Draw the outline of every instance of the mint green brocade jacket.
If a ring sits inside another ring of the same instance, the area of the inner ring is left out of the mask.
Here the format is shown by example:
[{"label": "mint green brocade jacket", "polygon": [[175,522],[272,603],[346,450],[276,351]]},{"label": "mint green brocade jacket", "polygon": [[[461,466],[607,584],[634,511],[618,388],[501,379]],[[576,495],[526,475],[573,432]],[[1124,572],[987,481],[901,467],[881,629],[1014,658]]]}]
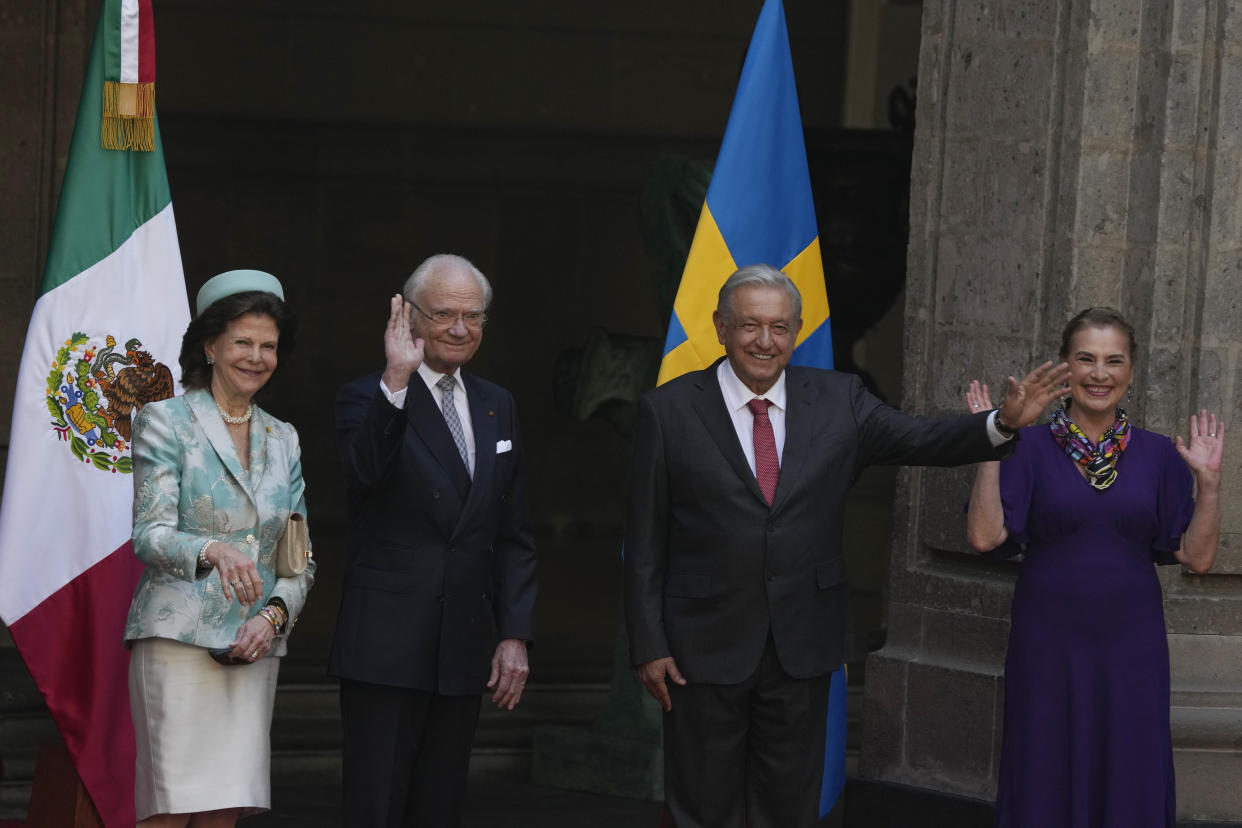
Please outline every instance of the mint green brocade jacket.
[{"label": "mint green brocade jacket", "polygon": [[[143,406],[134,422],[132,440],[134,492],[132,541],[135,553],[146,567],[134,593],[125,631],[126,642],[157,636],[207,648],[230,646],[242,624],[275,595],[288,607],[290,622],[273,643],[270,655],[283,656],[287,650],[287,637],[303,607],[314,578],[314,559],[299,577],[277,578],[274,571],[274,549],[292,511],[306,514],[299,442],[295,429],[255,406],[250,424],[250,469],[245,472],[210,391],[202,389]],[[228,543],[254,559],[264,584],[264,599],[249,608],[225,598],[215,569],[196,577],[198,552],[209,538]]]}]

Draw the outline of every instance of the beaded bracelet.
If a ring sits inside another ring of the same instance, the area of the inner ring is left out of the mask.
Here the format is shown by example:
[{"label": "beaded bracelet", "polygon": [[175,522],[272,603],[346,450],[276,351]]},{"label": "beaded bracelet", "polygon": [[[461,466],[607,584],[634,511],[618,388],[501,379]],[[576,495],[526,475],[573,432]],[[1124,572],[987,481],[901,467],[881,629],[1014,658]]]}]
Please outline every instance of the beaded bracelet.
[{"label": "beaded bracelet", "polygon": [[283,627],[287,618],[278,605],[268,604],[261,608],[258,614],[272,624],[275,633],[279,634]]}]

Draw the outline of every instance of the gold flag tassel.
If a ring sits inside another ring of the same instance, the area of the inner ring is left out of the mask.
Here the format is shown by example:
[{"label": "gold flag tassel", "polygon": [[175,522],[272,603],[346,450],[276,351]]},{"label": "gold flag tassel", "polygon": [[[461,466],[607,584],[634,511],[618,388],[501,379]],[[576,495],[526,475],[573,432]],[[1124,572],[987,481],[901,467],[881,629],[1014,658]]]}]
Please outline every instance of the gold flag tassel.
[{"label": "gold flag tassel", "polygon": [[154,83],[125,83],[109,80],[104,82],[101,139],[103,148],[113,150],[127,150],[154,151]]}]

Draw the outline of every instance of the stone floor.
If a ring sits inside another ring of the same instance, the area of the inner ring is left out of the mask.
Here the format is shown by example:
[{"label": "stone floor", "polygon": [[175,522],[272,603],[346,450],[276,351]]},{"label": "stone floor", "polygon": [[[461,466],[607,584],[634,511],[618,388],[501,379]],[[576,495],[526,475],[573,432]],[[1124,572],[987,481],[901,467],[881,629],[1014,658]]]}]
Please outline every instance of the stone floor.
[{"label": "stone floor", "polygon": [[[472,777],[469,803],[461,828],[659,828],[661,803],[558,790],[535,785],[518,777]],[[988,803],[850,779],[841,812],[835,812],[822,823],[823,828],[991,828],[991,808]],[[274,809],[269,813],[241,821],[243,828],[339,828],[342,822],[338,788],[307,785],[273,789]],[[1178,828],[1242,828],[1242,823],[1195,823],[1181,823]],[[0,821],[0,828],[33,828],[25,823]]]},{"label": "stone floor", "polygon": [[[558,790],[539,786],[515,777],[476,777],[471,780],[470,800],[461,828],[659,828],[662,803]],[[842,813],[831,814],[822,825],[828,828],[991,828],[992,810],[988,803],[850,779]],[[285,789],[273,790],[275,809],[270,813],[242,821],[244,828],[340,828],[341,816],[338,789]],[[1181,823],[1178,828],[1242,828],[1238,823],[1195,823]]]},{"label": "stone floor", "polygon": [[[483,777],[472,779],[468,806],[461,828],[633,828],[658,828],[661,810],[661,803],[565,791],[537,786],[520,779]],[[246,828],[339,828],[341,821],[339,791],[335,788],[314,790],[298,789],[277,789],[273,791],[274,810],[267,814],[242,821],[240,825]]]}]

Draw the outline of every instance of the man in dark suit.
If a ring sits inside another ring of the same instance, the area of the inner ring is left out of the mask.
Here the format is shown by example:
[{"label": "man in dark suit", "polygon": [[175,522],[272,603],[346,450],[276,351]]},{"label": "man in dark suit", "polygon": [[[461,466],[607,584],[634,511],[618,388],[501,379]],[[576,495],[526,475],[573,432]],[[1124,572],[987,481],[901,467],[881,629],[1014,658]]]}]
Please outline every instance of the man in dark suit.
[{"label": "man in dark suit", "polygon": [[328,672],[339,678],[343,728],[344,824],[352,826],[458,826],[472,742],[485,686],[498,706],[512,711],[520,699],[528,672],[527,648],[533,639],[536,557],[527,518],[522,445],[512,396],[502,388],[461,370],[479,347],[492,291],[485,277],[463,257],[439,255],[421,263],[392,302],[385,337],[386,369],[347,384],[339,391],[336,413],[339,446],[350,497],[349,557]]},{"label": "man in dark suit", "polygon": [[644,395],[639,404],[625,541],[626,613],[632,660],[644,685],[664,708],[666,804],[677,828],[794,828],[817,823],[830,675],[842,663],[847,616],[847,590],[841,541],[845,493],[861,470],[869,464],[949,465],[996,459],[1019,428],[1031,422],[1055,395],[1067,370],[1046,363],[1019,383],[1012,379],[1001,410],[940,420],[907,416],[870,395],[856,376],[788,365],[802,322],[798,289],[783,273],[766,265],[754,265],[735,272],[721,289],[713,323],[727,356],[707,369],[683,375]]}]

